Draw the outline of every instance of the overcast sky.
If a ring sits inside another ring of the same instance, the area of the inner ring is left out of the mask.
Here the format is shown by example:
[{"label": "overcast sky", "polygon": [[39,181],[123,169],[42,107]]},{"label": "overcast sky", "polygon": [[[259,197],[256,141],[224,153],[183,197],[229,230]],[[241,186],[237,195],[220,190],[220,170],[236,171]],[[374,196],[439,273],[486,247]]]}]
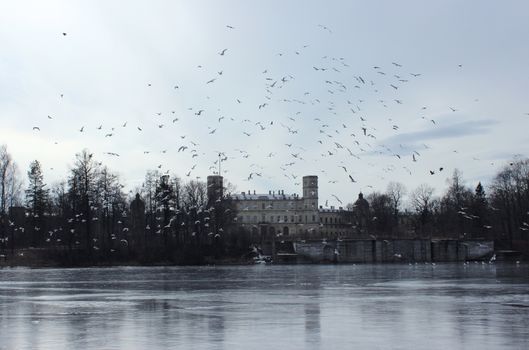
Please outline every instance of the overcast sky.
[{"label": "overcast sky", "polygon": [[221,174],[241,191],[279,189],[289,193],[301,193],[300,177],[304,175],[319,175],[320,201],[340,205],[331,195],[336,194],[344,203],[353,201],[359,192],[385,191],[388,181],[401,181],[411,190],[425,182],[442,192],[455,167],[461,170],[469,187],[482,180],[486,185],[497,171],[516,155],[529,155],[529,2],[523,1],[212,1],[19,1],[0,1],[0,144],[6,144],[25,177],[29,162],[37,158],[44,166],[45,181],[50,184],[66,177],[76,154],[85,147],[111,169],[119,173],[128,190],[140,185],[148,168],[179,175],[183,180],[204,179],[215,170],[219,151],[226,155]]}]

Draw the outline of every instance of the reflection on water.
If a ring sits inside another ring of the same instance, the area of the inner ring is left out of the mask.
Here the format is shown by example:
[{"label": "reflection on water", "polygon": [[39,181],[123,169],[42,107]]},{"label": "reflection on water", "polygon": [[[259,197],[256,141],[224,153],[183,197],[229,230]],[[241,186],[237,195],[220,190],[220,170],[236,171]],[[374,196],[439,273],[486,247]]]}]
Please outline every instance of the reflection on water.
[{"label": "reflection on water", "polygon": [[431,265],[331,265],[210,267],[101,268],[83,269],[0,269],[0,349],[159,349],[174,348],[213,349],[351,349],[355,348],[428,349],[516,349],[529,348],[529,265],[523,264],[466,264]]}]

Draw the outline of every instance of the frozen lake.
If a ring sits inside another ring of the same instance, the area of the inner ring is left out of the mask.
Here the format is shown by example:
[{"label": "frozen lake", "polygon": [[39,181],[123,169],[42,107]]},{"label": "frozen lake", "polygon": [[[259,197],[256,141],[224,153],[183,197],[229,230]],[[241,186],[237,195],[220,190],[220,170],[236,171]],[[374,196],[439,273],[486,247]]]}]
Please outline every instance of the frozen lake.
[{"label": "frozen lake", "polygon": [[458,263],[431,265],[318,265],[207,267],[138,267],[71,269],[0,269],[0,349],[314,349],[529,349],[529,264],[469,264]]}]

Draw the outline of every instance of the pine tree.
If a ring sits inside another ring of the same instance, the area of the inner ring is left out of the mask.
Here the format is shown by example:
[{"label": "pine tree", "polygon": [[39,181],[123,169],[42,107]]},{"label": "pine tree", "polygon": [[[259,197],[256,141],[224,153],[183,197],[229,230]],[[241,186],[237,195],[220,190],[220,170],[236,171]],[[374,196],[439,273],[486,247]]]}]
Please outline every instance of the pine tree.
[{"label": "pine tree", "polygon": [[475,189],[475,196],[476,200],[481,202],[484,203],[486,202],[485,192],[481,182],[479,182]]},{"label": "pine tree", "polygon": [[39,161],[35,160],[30,165],[28,173],[29,186],[25,192],[26,194],[26,203],[29,210],[32,223],[32,231],[31,242],[33,246],[40,243],[42,237],[39,237],[41,233],[46,232],[42,226],[44,221],[43,217],[48,209],[49,201],[49,190],[45,188],[46,184],[44,183],[41,165]]},{"label": "pine tree", "polygon": [[92,225],[93,214],[96,204],[97,190],[96,185],[98,176],[100,172],[100,164],[93,159],[93,155],[85,149],[76,155],[76,159],[68,182],[69,187],[68,192],[71,205],[75,217],[76,227],[79,231],[84,232],[87,256],[90,260],[93,251],[99,249],[99,245],[94,244],[93,230]]},{"label": "pine tree", "polygon": [[488,213],[488,205],[486,195],[483,187],[480,181],[475,189],[473,198],[472,209],[472,213],[475,217],[474,222],[474,238],[490,238],[489,229],[492,227],[486,224],[489,222]]}]

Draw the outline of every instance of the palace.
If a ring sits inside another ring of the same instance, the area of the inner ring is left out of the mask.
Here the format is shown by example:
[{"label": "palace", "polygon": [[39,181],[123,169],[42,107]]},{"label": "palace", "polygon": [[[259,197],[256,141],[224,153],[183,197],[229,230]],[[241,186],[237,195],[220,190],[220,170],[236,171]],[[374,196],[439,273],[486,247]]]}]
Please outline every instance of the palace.
[{"label": "palace", "polygon": [[[351,211],[340,207],[323,208],[318,202],[318,177],[313,175],[303,176],[302,185],[302,196],[295,194],[285,194],[283,190],[271,190],[263,194],[249,191],[228,195],[236,207],[237,211],[237,224],[255,233],[304,238],[332,238],[349,237],[362,231],[363,220],[354,213],[365,213],[367,204],[367,211],[369,206],[361,193],[354,206],[362,210]],[[215,199],[223,196],[223,176],[214,175],[207,178],[208,198]]]}]

